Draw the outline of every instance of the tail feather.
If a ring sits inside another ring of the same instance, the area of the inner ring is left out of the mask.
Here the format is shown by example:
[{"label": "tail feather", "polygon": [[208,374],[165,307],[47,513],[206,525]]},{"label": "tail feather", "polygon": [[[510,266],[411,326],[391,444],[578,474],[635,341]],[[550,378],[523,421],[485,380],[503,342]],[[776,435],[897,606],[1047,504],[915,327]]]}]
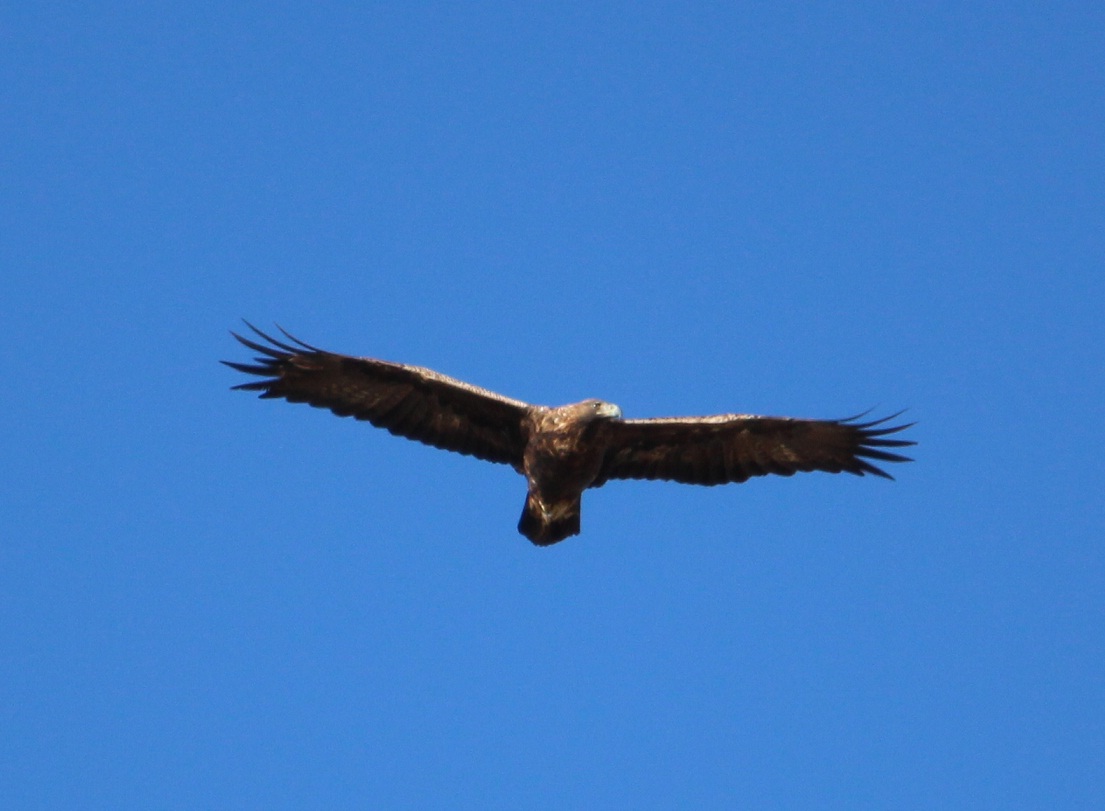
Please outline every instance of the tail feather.
[{"label": "tail feather", "polygon": [[551,505],[544,505],[537,497],[529,493],[518,526],[518,531],[536,545],[543,546],[554,544],[580,532],[580,502],[578,498],[573,502],[562,502]]}]

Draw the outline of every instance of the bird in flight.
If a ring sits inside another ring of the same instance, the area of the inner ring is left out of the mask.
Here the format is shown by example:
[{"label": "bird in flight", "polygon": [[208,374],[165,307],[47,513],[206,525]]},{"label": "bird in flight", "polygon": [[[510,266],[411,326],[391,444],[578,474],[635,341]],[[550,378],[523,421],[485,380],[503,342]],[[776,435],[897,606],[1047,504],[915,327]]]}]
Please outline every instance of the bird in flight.
[{"label": "bird in flight", "polygon": [[258,339],[231,333],[239,342],[260,355],[251,364],[222,361],[225,365],[259,378],[232,388],[260,392],[260,396],[307,404],[371,423],[396,435],[491,462],[508,464],[527,479],[528,492],[517,530],[536,545],[549,546],[579,533],[582,492],[613,479],[663,479],[687,484],[714,485],[743,482],[754,476],[812,471],[892,477],[875,464],[913,461],[889,449],[915,445],[912,441],[891,437],[913,424],[888,425],[898,414],[861,423],[862,415],[841,420],[817,420],[734,414],[691,417],[624,419],[619,406],[593,398],[558,407],[527,404],[418,366],[332,353],[296,339],[281,328],[285,341],[269,336],[246,322]]}]

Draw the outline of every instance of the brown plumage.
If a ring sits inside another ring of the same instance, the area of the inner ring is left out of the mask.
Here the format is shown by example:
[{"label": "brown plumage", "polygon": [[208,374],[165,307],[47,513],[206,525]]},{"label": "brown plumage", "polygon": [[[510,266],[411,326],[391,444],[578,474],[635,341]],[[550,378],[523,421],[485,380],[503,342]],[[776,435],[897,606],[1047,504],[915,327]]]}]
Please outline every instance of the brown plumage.
[{"label": "brown plumage", "polygon": [[261,392],[260,397],[308,403],[385,428],[393,434],[492,462],[508,464],[527,478],[528,494],[518,529],[536,545],[550,545],[580,532],[581,493],[613,479],[664,479],[689,484],[712,485],[744,481],[753,476],[818,470],[893,478],[873,463],[912,461],[887,449],[915,445],[912,441],[886,438],[912,425],[883,426],[896,416],[860,423],[857,417],[840,420],[811,420],[734,414],[694,417],[625,420],[617,406],[594,399],[556,408],[526,404],[420,367],[330,353],[305,343],[284,332],[289,342],[278,340],[247,324],[266,344],[232,333],[238,341],[260,354],[253,365],[222,361],[231,368],[263,378],[233,387]]}]

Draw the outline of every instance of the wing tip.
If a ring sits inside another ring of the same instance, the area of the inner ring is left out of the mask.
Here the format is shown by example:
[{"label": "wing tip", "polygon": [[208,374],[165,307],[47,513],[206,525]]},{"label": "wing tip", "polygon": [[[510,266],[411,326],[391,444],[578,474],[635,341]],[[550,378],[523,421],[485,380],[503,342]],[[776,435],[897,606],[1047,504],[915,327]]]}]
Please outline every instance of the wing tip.
[{"label": "wing tip", "polygon": [[882,449],[889,448],[902,448],[918,445],[915,440],[897,438],[889,439],[884,437],[904,431],[916,425],[917,421],[907,423],[886,425],[905,413],[907,408],[881,418],[860,423],[873,409],[862,413],[836,422],[853,430],[856,443],[853,454],[855,470],[849,470],[859,475],[871,474],[890,480],[895,480],[894,476],[868,460],[875,460],[886,463],[900,463],[913,462],[914,458]]},{"label": "wing tip", "polygon": [[265,332],[243,317],[242,321],[248,329],[262,341],[249,337],[233,330],[229,330],[231,336],[245,347],[259,354],[251,364],[225,360],[221,363],[239,372],[264,378],[232,386],[231,390],[261,391],[261,397],[278,397],[283,395],[277,390],[292,358],[307,354],[323,354],[323,351],[294,337],[280,325],[276,325],[282,334],[296,345],[288,343]]}]

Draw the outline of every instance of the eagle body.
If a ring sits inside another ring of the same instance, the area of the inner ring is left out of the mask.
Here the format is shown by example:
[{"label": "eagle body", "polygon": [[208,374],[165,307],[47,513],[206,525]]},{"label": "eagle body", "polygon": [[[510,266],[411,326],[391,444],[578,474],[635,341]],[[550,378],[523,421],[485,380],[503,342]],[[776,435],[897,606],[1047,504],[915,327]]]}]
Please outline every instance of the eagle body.
[{"label": "eagle body", "polygon": [[620,418],[621,412],[617,406],[595,399],[556,408],[538,407],[531,409],[526,421],[523,471],[529,487],[526,502],[518,528],[521,533],[537,545],[548,545],[580,533],[581,495],[599,476],[604,458],[603,445],[595,440],[596,427],[601,420]]},{"label": "eagle body", "polygon": [[625,420],[619,407],[595,398],[556,408],[525,403],[421,367],[328,352],[285,334],[287,341],[276,339],[247,324],[264,343],[232,333],[242,344],[260,354],[251,364],[222,361],[229,367],[260,378],[232,388],[260,392],[260,397],[307,403],[384,428],[390,433],[443,449],[510,466],[526,477],[528,491],[518,530],[536,545],[548,546],[580,532],[581,493],[613,479],[660,479],[702,486],[744,481],[753,476],[820,470],[892,478],[870,460],[895,463],[911,460],[888,449],[914,445],[912,441],[888,437],[911,426],[885,424],[896,416],[861,423],[858,416],[842,420],[813,420],[738,414]]}]

